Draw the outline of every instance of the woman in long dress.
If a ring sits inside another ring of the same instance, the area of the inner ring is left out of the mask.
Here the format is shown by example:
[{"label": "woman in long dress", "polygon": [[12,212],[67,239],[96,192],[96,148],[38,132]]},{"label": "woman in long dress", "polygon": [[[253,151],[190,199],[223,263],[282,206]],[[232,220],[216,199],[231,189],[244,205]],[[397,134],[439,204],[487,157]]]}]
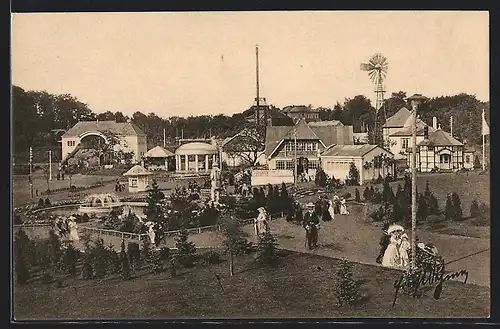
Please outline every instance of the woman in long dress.
[{"label": "woman in long dress", "polygon": [[349,214],[349,210],[348,212],[346,205],[346,201],[343,197],[340,202],[341,203],[340,210],[340,214],[343,215],[347,215]]},{"label": "woman in long dress", "polygon": [[76,222],[74,218],[75,217],[70,217],[68,223],[70,239],[72,241],[79,241],[79,237],[77,229],[78,229]]},{"label": "woman in long dress", "polygon": [[331,220],[333,220],[335,215],[334,206],[333,202],[334,201],[330,200],[328,202],[328,213],[330,214]]},{"label": "woman in long dress", "polygon": [[382,265],[388,267],[399,267],[401,264],[401,260],[399,252],[399,248],[402,242],[400,237],[399,236],[399,232],[393,232],[392,234],[391,232],[390,242],[384,254],[382,261]]},{"label": "woman in long dress", "polygon": [[255,232],[257,237],[262,234],[263,234],[268,231],[267,214],[265,208],[261,207],[258,209],[259,213],[254,223],[255,227]]}]

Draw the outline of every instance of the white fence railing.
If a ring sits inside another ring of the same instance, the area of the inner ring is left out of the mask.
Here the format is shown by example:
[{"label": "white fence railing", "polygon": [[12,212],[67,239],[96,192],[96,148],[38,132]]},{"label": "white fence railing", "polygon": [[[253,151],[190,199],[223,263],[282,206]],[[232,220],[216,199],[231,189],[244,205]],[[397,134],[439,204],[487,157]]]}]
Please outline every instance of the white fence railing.
[{"label": "white fence railing", "polygon": [[276,169],[278,170],[252,170],[252,176],[255,177],[293,177],[293,171],[291,170],[280,170]]}]

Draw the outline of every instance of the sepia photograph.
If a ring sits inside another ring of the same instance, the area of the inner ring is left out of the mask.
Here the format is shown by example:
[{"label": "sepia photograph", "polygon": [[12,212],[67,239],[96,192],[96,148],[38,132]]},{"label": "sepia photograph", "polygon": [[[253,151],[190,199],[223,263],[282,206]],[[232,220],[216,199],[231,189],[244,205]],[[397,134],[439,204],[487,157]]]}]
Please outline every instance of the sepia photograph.
[{"label": "sepia photograph", "polygon": [[11,197],[11,321],[213,320],[362,319],[484,319],[490,317],[490,22],[489,11],[306,11],[75,12],[11,14]]}]

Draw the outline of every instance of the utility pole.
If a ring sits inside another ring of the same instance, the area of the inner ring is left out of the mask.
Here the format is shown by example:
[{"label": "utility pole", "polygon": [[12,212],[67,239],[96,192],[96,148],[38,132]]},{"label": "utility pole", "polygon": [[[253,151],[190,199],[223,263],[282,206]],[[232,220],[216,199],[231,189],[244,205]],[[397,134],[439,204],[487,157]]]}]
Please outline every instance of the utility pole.
[{"label": "utility pole", "polygon": [[163,128],[163,146],[165,149],[166,145],[166,130],[167,129]]},{"label": "utility pole", "polygon": [[51,157],[52,151],[50,150],[48,151],[49,155],[49,179],[51,182],[52,178],[52,164],[51,160],[52,156]]},{"label": "utility pole", "polygon": [[416,173],[416,153],[417,149],[416,138],[416,132],[417,130],[416,125],[418,104],[427,99],[420,94],[415,94],[407,99],[411,102],[412,110],[412,150],[411,173],[412,201],[411,206],[411,232],[412,230],[411,239],[411,267],[415,269],[416,263],[416,230],[417,196]]},{"label": "utility pole", "polygon": [[33,165],[32,167],[33,157],[33,152],[32,147],[29,147],[29,181],[30,195],[33,200],[33,188],[32,175],[32,171]]},{"label": "utility pole", "polygon": [[256,45],[256,123],[258,128],[260,125],[260,99],[259,80],[259,52],[258,45]]},{"label": "utility pole", "polygon": [[298,177],[298,172],[297,153],[297,141],[296,126],[294,123],[294,131],[293,129],[294,137],[294,184],[297,189]]}]

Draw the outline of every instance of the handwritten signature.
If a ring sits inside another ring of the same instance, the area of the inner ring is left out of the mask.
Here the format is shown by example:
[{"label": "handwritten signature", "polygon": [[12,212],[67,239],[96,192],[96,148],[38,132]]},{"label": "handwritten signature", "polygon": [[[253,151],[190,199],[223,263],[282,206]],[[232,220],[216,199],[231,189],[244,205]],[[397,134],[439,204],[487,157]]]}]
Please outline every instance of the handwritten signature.
[{"label": "handwritten signature", "polygon": [[[394,308],[400,289],[411,286],[415,295],[418,288],[422,285],[432,285],[437,282],[433,295],[435,299],[439,299],[441,295],[443,287],[443,283],[450,280],[463,276],[465,276],[464,284],[466,283],[468,278],[468,271],[462,270],[445,275],[445,271],[444,266],[438,265],[420,269],[419,269],[412,273],[407,272],[399,277],[394,283],[395,293],[392,307]],[[414,276],[408,280],[409,276]]]}]

